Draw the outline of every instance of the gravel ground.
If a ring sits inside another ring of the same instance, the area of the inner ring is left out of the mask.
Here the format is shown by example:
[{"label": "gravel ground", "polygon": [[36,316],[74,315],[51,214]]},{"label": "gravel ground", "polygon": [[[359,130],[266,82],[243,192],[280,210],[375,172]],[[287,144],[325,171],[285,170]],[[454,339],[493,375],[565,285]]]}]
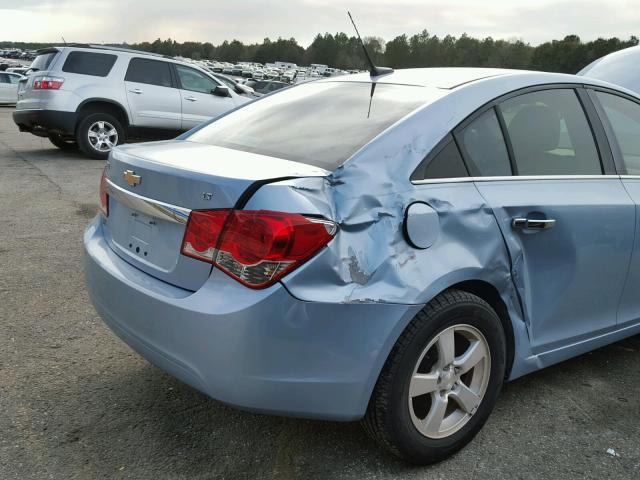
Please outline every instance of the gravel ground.
[{"label": "gravel ground", "polygon": [[[450,460],[428,468],[410,467],[381,452],[365,435],[358,424],[309,421],[250,414],[226,407],[172,378],[134,354],[105,327],[92,308],[83,285],[81,236],[85,226],[97,210],[99,176],[104,163],[57,150],[47,140],[18,132],[11,119],[12,108],[0,108],[0,424],[0,479],[134,478],[139,479],[209,478],[454,479],[594,478],[619,479],[640,478],[640,336],[629,339],[523,378],[506,386],[494,414],[475,441]],[[619,456],[606,453],[612,447]]]}]

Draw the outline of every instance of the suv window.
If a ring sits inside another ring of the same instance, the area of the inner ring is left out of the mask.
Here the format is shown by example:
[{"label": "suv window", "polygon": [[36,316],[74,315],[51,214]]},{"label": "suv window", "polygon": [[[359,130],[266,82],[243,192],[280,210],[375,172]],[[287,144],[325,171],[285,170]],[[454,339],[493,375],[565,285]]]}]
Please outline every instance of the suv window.
[{"label": "suv window", "polygon": [[602,92],[596,92],[597,97],[602,105],[616,138],[622,158],[628,174],[633,175],[640,175],[640,105],[631,101],[615,95]]},{"label": "suv window", "polygon": [[311,82],[298,85],[274,95],[251,103],[195,131],[186,138],[193,141],[300,162],[333,171],[364,145],[384,130],[428,101],[443,95],[438,89],[405,85],[379,84],[373,90],[370,82]]},{"label": "suv window", "polygon": [[460,136],[461,146],[470,162],[469,167],[473,176],[511,176],[510,160],[498,119],[494,109],[490,109],[482,114],[463,129]]},{"label": "suv window", "polygon": [[30,70],[38,71],[47,70],[49,66],[53,60],[59,52],[57,51],[52,51],[44,53],[38,54],[29,67]]},{"label": "suv window", "polygon": [[175,65],[182,89],[192,91],[204,93],[211,93],[219,84],[209,77],[202,73],[194,69],[180,65]]},{"label": "suv window", "polygon": [[575,91],[571,89],[558,89],[532,92],[509,99],[499,105],[511,143],[518,175],[598,175],[603,173],[595,141],[584,111]]},{"label": "suv window", "polygon": [[458,148],[454,140],[449,136],[448,142],[445,140],[445,145],[441,147],[436,147],[436,150],[428,155],[414,172],[411,177],[412,181],[428,179],[456,178],[467,177],[468,173]]},{"label": "suv window", "polygon": [[154,85],[165,87],[173,87],[173,83],[171,73],[170,64],[167,62],[142,58],[131,58],[125,77],[125,81]]},{"label": "suv window", "polygon": [[96,76],[104,77],[108,75],[117,59],[117,55],[98,53],[77,51],[69,52],[61,71],[72,73]]}]

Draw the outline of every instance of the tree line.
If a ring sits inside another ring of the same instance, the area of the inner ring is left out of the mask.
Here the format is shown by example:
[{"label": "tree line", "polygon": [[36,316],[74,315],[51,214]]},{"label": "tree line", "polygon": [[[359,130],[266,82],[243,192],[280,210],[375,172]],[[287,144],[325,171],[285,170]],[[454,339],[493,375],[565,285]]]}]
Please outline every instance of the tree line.
[{"label": "tree line", "polygon": [[[488,37],[481,39],[464,34],[458,37],[448,35],[441,37],[424,31],[410,36],[404,34],[386,42],[381,37],[366,37],[364,40],[376,64],[397,68],[459,66],[492,67],[539,70],[552,72],[575,73],[592,61],[616,50],[638,45],[638,37],[632,36],[626,40],[613,37],[584,42],[576,35],[569,35],[560,40],[554,40],[533,46],[520,40],[505,40]],[[169,38],[165,40],[159,38],[152,42],[113,45],[173,56],[233,62],[248,61],[266,63],[281,60],[303,65],[314,63],[324,64],[343,69],[363,69],[367,67],[358,39],[341,32],[334,34],[318,34],[307,48],[302,47],[294,38],[273,40],[266,38],[260,43],[246,44],[238,40],[225,41],[218,45],[207,42],[178,42]],[[0,42],[0,48],[38,49],[51,45],[42,43]]]}]

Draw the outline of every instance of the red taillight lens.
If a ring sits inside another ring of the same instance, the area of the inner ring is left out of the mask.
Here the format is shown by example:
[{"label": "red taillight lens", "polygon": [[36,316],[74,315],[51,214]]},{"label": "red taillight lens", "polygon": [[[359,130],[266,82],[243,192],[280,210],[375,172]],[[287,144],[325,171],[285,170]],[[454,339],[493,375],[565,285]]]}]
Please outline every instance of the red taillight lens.
[{"label": "red taillight lens", "polygon": [[56,90],[60,89],[64,82],[63,78],[43,76],[35,77],[33,84],[33,90]]},{"label": "red taillight lens", "polygon": [[182,254],[204,261],[212,263],[215,261],[215,255],[218,242],[226,220],[230,212],[229,210],[212,210],[208,211],[192,211],[189,217],[187,226],[181,250]]},{"label": "red taillight lens", "polygon": [[104,215],[108,217],[109,211],[109,199],[107,183],[107,171],[106,166],[103,170],[100,182],[100,187],[99,191],[100,197],[101,209]]},{"label": "red taillight lens", "polygon": [[245,285],[254,288],[265,288],[309,259],[331,240],[335,234],[337,228],[334,222],[285,212],[259,211],[210,210],[212,211],[194,211],[190,215],[182,247],[182,254],[212,263],[220,269]]}]

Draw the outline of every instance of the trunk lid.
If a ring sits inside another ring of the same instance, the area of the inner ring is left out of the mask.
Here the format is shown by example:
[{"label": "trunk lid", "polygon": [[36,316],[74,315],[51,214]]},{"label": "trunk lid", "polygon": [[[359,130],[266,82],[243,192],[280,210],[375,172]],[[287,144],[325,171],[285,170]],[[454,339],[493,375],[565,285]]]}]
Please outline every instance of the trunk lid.
[{"label": "trunk lid", "polygon": [[211,265],[182,255],[180,251],[189,210],[233,208],[252,184],[281,178],[323,176],[329,172],[316,167],[272,157],[181,140],[173,140],[153,143],[121,146],[114,150],[108,163],[107,177],[109,185],[109,215],[105,222],[105,232],[110,246],[120,257],[149,274],[179,287],[195,291],[205,282],[211,272]]}]

